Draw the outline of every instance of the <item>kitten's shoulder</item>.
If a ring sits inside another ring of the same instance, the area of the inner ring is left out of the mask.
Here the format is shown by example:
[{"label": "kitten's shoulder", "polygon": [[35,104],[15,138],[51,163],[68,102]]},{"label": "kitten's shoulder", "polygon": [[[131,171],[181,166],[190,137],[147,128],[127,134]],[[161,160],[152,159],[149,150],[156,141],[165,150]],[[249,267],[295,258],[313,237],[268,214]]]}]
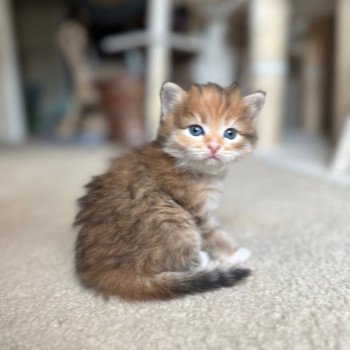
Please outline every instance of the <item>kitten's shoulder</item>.
[{"label": "kitten's shoulder", "polygon": [[142,170],[146,172],[153,172],[159,170],[164,167],[172,168],[174,164],[173,160],[167,154],[162,151],[156,142],[152,142],[141,147],[133,149],[127,153],[121,156],[114,159],[111,164],[110,170],[113,171],[129,173],[134,173],[138,170]]}]

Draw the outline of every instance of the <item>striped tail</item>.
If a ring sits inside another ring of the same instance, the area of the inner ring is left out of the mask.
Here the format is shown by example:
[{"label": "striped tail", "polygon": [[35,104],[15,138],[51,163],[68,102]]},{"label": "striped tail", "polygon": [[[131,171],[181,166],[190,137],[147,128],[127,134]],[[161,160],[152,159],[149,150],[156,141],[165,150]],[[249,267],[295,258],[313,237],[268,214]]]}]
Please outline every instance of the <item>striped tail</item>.
[{"label": "striped tail", "polygon": [[218,267],[214,269],[191,272],[165,272],[152,276],[136,275],[116,270],[99,273],[77,272],[82,282],[86,287],[94,289],[106,296],[117,295],[128,300],[150,300],[179,298],[187,295],[206,292],[226,287],[230,287],[249,276],[250,269],[231,267],[226,268]]}]

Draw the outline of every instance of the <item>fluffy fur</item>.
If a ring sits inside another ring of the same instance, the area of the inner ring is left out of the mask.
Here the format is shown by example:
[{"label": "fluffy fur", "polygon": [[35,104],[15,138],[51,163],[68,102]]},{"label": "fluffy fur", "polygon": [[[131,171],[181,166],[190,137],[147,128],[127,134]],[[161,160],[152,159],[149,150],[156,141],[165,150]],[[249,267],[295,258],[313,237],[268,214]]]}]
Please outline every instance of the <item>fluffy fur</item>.
[{"label": "fluffy fur", "polygon": [[[75,222],[80,228],[76,244],[76,270],[83,284],[107,296],[114,295],[133,300],[164,299],[231,286],[249,274],[249,270],[235,266],[250,255],[247,250],[240,250],[229,240],[216,221],[214,215],[222,189],[222,181],[229,164],[251,153],[256,141],[256,118],[264,102],[265,94],[258,92],[244,97],[237,86],[231,86],[225,89],[214,84],[194,85],[187,91],[172,83],[165,83],[161,89],[162,114],[158,135],[155,141],[114,161],[106,173],[93,178],[87,186],[87,194],[79,200],[80,209]],[[193,136],[189,131],[190,125],[201,125],[205,135]],[[238,133],[233,140],[222,137],[227,128],[233,128]]]}]

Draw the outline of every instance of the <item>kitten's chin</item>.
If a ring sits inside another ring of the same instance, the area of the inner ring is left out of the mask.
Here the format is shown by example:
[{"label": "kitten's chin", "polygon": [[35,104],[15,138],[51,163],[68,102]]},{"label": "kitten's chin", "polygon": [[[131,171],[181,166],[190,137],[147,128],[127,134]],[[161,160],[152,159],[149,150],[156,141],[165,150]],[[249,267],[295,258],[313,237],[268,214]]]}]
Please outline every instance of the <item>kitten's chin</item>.
[{"label": "kitten's chin", "polygon": [[221,175],[225,174],[225,173],[229,165],[230,164],[214,159],[198,160],[182,158],[177,158],[176,163],[177,167],[187,172],[191,172],[212,175]]},{"label": "kitten's chin", "polygon": [[197,163],[198,170],[207,174],[214,175],[219,175],[225,172],[229,164],[216,159],[210,158],[203,161],[199,161],[195,163]]},{"label": "kitten's chin", "polygon": [[209,158],[211,159],[199,160],[194,160],[192,159],[187,162],[183,159],[179,165],[186,169],[190,171],[195,171],[193,172],[200,173],[210,175],[220,175],[225,174],[226,171],[229,165],[229,164],[216,159],[213,159]]}]

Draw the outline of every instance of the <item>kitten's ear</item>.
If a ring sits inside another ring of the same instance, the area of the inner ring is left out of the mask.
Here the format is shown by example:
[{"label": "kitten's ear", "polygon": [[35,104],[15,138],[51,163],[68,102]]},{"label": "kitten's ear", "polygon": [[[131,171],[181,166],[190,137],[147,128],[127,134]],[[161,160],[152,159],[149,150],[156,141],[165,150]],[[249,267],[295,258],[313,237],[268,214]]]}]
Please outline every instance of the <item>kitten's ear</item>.
[{"label": "kitten's ear", "polygon": [[261,110],[265,102],[266,94],[266,93],[262,91],[258,91],[256,92],[251,94],[244,97],[244,100],[246,104],[249,108],[252,115],[254,119],[257,117]]},{"label": "kitten's ear", "polygon": [[240,91],[240,87],[238,82],[235,81],[225,88],[226,91],[231,92],[235,92]]},{"label": "kitten's ear", "polygon": [[165,82],[162,86],[160,94],[161,104],[161,116],[162,118],[166,118],[177,104],[180,103],[185,93],[185,91],[180,87],[174,83],[170,82]]}]

